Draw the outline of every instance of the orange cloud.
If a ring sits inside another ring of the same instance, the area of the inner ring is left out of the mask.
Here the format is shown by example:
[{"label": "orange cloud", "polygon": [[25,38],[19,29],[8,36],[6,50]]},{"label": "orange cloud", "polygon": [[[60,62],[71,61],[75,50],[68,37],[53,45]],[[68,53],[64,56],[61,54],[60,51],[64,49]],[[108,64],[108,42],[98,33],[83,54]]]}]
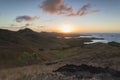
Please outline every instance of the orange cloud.
[{"label": "orange cloud", "polygon": [[73,11],[72,7],[69,7],[63,4],[64,2],[64,0],[46,0],[41,4],[43,5],[39,6],[43,11],[51,14],[67,14]]},{"label": "orange cloud", "polygon": [[41,6],[38,6],[45,12],[52,14],[59,14],[59,15],[63,14],[67,16],[81,16],[93,13],[99,12],[99,10],[90,10],[88,9],[92,6],[90,4],[86,4],[82,6],[79,10],[75,12],[75,9],[74,11],[72,6],[70,6],[64,5],[64,0],[47,0],[43,1],[43,2]]},{"label": "orange cloud", "polygon": [[99,12],[99,10],[90,10],[88,9],[92,6],[90,4],[86,4],[84,5],[76,12],[74,12],[68,15],[69,16],[82,16],[93,13]]}]

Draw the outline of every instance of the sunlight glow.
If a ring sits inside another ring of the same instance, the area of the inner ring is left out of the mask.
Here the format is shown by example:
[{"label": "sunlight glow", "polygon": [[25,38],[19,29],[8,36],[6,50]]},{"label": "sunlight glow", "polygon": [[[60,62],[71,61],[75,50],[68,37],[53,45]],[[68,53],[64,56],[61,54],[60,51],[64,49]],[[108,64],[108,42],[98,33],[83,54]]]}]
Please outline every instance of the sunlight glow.
[{"label": "sunlight glow", "polygon": [[73,31],[72,27],[68,25],[65,25],[61,27],[61,32],[68,33],[72,32]]}]

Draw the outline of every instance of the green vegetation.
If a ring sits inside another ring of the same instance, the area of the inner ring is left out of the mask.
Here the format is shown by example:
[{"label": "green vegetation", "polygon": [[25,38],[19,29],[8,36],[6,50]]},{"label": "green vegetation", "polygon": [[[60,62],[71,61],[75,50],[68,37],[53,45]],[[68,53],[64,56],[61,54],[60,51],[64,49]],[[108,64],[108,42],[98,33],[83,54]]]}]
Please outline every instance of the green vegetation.
[{"label": "green vegetation", "polygon": [[56,50],[53,52],[57,54],[55,54],[56,56],[55,55],[56,59],[62,59],[73,55],[74,52],[74,55],[77,54],[80,48],[81,47],[75,47],[73,48],[67,48],[63,50]]},{"label": "green vegetation", "polygon": [[65,57],[66,54],[62,51],[56,51],[56,58],[60,59]]},{"label": "green vegetation", "polygon": [[18,60],[20,63],[28,65],[29,64],[38,63],[41,59],[38,54],[34,53],[23,52],[19,57]]},{"label": "green vegetation", "polygon": [[89,38],[72,38],[74,39],[70,39],[66,41],[66,44],[70,46],[71,47],[81,47],[81,48],[85,46],[84,42],[88,42],[92,40]]}]

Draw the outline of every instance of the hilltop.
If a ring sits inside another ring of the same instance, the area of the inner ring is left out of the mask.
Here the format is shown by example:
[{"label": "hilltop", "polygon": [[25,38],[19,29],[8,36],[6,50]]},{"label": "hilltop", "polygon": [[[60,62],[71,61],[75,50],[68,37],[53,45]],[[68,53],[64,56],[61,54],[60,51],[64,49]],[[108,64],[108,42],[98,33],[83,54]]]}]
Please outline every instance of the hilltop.
[{"label": "hilltop", "polygon": [[[66,36],[70,36],[70,34],[65,34],[50,32],[36,32],[30,29],[26,28],[18,31],[12,31],[0,29],[0,63],[3,67],[7,66],[8,67],[19,65],[21,65],[18,61],[19,61],[18,59],[22,57],[20,56],[25,56],[25,58],[27,54],[27,56],[31,56],[33,53],[37,55],[40,59],[40,61],[37,61],[37,62],[41,62],[49,60],[53,60],[56,59],[56,55],[59,55],[55,53],[54,50],[58,50],[58,51],[65,48],[69,48],[70,47],[69,45],[77,45],[77,42],[80,41],[80,44],[84,42],[84,40],[87,41],[85,40],[89,41],[86,39],[75,40],[77,41],[76,44],[72,43],[75,41],[73,40],[67,40],[63,38]],[[33,64],[33,62],[29,61],[27,64],[27,65],[29,64]],[[62,38],[57,38],[57,37],[61,37]],[[27,60],[23,61],[23,62],[27,62],[25,61]],[[35,62],[36,64],[36,60],[35,59]],[[25,64],[21,64],[24,65],[25,65]],[[73,37],[73,34],[72,35]]]},{"label": "hilltop", "polygon": [[[92,38],[76,38],[80,35],[78,34],[68,34],[49,32],[36,32],[30,29],[27,28],[22,30],[16,31],[12,31],[0,29],[0,79],[5,80],[9,79],[10,80],[30,80],[43,79],[50,80],[48,79],[55,80],[66,80],[66,78],[71,79],[69,80],[88,79],[94,79],[92,78],[103,80],[109,79],[110,80],[118,80],[120,79],[119,75],[120,71],[120,43],[115,42],[103,43],[84,44],[84,42],[87,42],[92,40]],[[74,71],[74,73],[72,72],[70,71]],[[15,76],[17,77],[12,77]]]}]

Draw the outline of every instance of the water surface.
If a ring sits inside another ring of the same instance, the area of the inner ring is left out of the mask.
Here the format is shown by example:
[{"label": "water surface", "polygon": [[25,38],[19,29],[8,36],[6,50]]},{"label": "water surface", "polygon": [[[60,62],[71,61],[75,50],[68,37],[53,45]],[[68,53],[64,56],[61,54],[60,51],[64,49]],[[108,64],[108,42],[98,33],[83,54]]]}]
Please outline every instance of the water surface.
[{"label": "water surface", "polygon": [[[89,44],[99,42],[106,43],[114,41],[115,42],[119,42],[120,44],[120,33],[90,33],[88,34],[89,33],[84,34],[84,37],[83,35],[79,37],[84,38],[94,38],[92,37],[97,38],[99,39],[93,39],[92,42],[85,42],[85,44]],[[103,39],[102,40],[102,38],[103,38]]]}]

